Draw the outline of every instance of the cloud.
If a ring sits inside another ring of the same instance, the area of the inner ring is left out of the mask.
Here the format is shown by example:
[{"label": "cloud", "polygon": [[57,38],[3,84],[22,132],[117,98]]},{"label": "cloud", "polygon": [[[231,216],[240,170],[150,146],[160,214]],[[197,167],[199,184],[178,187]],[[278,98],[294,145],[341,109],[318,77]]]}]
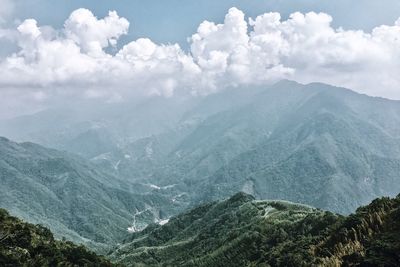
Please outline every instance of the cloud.
[{"label": "cloud", "polygon": [[[331,25],[333,18],[325,13],[294,13],[286,20],[282,20],[279,13],[265,13],[253,19],[246,19],[245,14],[236,8],[230,8],[222,24],[204,21],[189,39],[191,51],[184,51],[176,44],[156,44],[149,39],[143,38],[128,43],[115,53],[111,53],[110,47],[116,49],[119,38],[129,32],[129,22],[112,10],[105,18],[99,19],[88,9],[79,9],[73,12],[65,22],[63,28],[58,30],[48,26],[39,26],[36,20],[28,19],[15,28],[0,31],[0,35],[14,41],[18,47],[17,52],[8,55],[0,60],[0,95],[3,102],[17,103],[18,91],[23,101],[29,96],[41,106],[61,99],[100,98],[109,101],[119,101],[139,95],[163,95],[169,97],[175,94],[208,94],[228,87],[252,84],[268,84],[285,78],[303,82],[322,82],[351,88],[359,92],[386,97],[400,99],[400,19],[390,26],[384,25],[376,27],[370,32],[352,30],[334,29]],[[7,99],[12,94],[13,100]]]},{"label": "cloud", "polygon": [[[274,49],[281,49],[282,44],[277,44],[272,35],[267,34],[260,37],[258,32],[252,31],[249,32],[249,26],[246,20],[243,12],[235,8],[231,8],[226,16],[223,24],[216,24],[205,21],[199,27],[197,33],[192,36],[191,41],[191,52],[196,62],[201,67],[205,78],[212,84],[208,84],[209,88],[223,88],[229,86],[235,86],[243,84],[248,84],[269,83],[280,79],[289,77],[293,70],[282,65],[279,56]],[[259,26],[251,22],[250,26]]]},{"label": "cloud", "polygon": [[280,79],[287,78],[303,82],[324,82],[335,85],[348,87],[364,93],[392,98],[400,98],[400,49],[400,33],[399,20],[392,26],[379,26],[370,33],[366,33],[362,31],[346,31],[342,29],[335,29],[331,27],[332,17],[323,13],[295,13],[283,22],[279,13],[268,13],[261,15],[254,19],[250,18],[247,24],[241,11],[234,8],[229,11],[223,24],[218,25],[208,22],[201,24],[196,34],[192,36],[192,54],[196,61],[207,73],[212,72],[219,88],[227,85],[254,84],[262,84]]},{"label": "cloud", "polygon": [[196,82],[196,78],[201,75],[201,69],[194,62],[193,58],[189,55],[183,52],[179,45],[156,45],[151,40],[142,38],[130,43],[126,45],[117,53],[115,57],[122,64],[126,64],[125,68],[122,72],[123,80],[132,87],[141,88],[147,90],[147,93],[159,95],[172,96],[178,87],[190,89],[194,87]]},{"label": "cloud", "polygon": [[114,11],[109,12],[108,16],[100,20],[95,17],[92,12],[86,9],[78,9],[72,13],[65,23],[65,32],[67,38],[74,41],[78,45],[79,45],[83,52],[93,56],[101,56],[103,53],[103,49],[110,45],[115,46],[120,36],[127,34],[129,27],[129,22],[124,18],[120,18],[117,13]]},{"label": "cloud", "polygon": [[318,81],[351,88],[360,92],[394,98],[400,98],[400,78],[395,78],[400,72],[398,61],[400,54],[397,48],[400,44],[400,29],[398,25],[377,27],[370,34],[362,31],[346,31],[342,29],[335,30],[331,26],[332,18],[327,14],[306,13],[308,14],[295,13],[286,21],[280,21],[277,14],[266,14],[250,22],[254,27],[253,43],[257,43],[256,39],[263,39],[260,45],[262,51],[269,51],[263,47],[262,43],[267,44],[271,43],[269,36],[273,36],[278,48],[275,54],[281,63],[286,67],[293,69],[292,79],[303,82],[309,82]]}]

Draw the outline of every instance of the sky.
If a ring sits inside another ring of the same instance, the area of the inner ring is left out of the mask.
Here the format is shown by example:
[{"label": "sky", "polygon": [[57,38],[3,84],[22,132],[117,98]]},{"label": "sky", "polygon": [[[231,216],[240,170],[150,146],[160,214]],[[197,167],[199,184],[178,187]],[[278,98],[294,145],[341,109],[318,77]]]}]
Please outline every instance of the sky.
[{"label": "sky", "polygon": [[378,25],[391,24],[400,16],[400,1],[396,0],[338,0],[334,1],[322,0],[241,0],[217,0],[143,0],[56,0],[0,0],[0,3],[14,2],[15,10],[13,18],[23,19],[34,18],[44,24],[60,28],[71,12],[79,8],[87,8],[100,17],[104,17],[111,10],[116,10],[120,16],[127,18],[132,23],[132,29],[129,34],[129,39],[135,39],[141,37],[147,37],[158,43],[173,43],[177,42],[181,45],[187,45],[186,39],[194,32],[202,21],[207,20],[218,22],[222,22],[227,10],[232,7],[240,8],[248,16],[255,16],[268,12],[280,12],[283,18],[287,18],[292,13],[298,11],[305,13],[310,11],[327,13],[334,17],[333,26],[348,29],[355,29],[370,30]]},{"label": "sky", "polygon": [[183,94],[206,95],[226,88],[252,84],[269,84],[282,79],[289,79],[304,83],[319,82],[350,88],[360,93],[400,100],[400,0],[340,0],[336,1],[314,0],[253,0],[237,1],[149,0],[145,1],[127,0],[110,1],[104,0],[0,0],[0,118],[7,118],[83,99],[94,99],[107,102],[117,102],[145,95],[161,95],[167,97]]}]

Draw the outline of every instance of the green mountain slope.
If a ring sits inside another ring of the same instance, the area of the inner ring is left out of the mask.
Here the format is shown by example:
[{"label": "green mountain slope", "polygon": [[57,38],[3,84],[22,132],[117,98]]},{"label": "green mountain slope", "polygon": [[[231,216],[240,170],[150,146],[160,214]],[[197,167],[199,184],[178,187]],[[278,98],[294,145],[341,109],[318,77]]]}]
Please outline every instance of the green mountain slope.
[{"label": "green mountain slope", "polygon": [[[392,120],[399,122],[400,106],[396,101],[387,101],[387,107],[382,106],[385,100],[370,98],[336,88],[324,88],[321,84],[297,89],[304,92],[313,91],[307,102],[295,105],[273,131],[269,137],[259,142],[250,150],[240,154],[207,178],[208,182],[204,183],[214,185],[208,190],[203,190],[210,195],[225,196],[244,189],[260,198],[282,199],[309,204],[321,208],[343,213],[350,213],[358,206],[368,203],[371,199],[384,195],[394,196],[400,189],[397,174],[400,170],[400,150],[399,127],[392,124]],[[366,111],[364,105],[369,105],[370,110]],[[386,112],[387,118],[383,119]]]},{"label": "green mountain slope", "polygon": [[288,81],[283,81],[270,86],[232,88],[204,97],[149,98],[132,103],[114,104],[97,106],[93,103],[84,103],[78,108],[71,110],[50,110],[0,123],[0,132],[19,139],[32,140],[81,155],[95,163],[97,169],[114,175],[129,183],[136,183],[143,187],[152,187],[168,197],[170,201],[179,200],[189,206],[227,197],[239,191],[250,193],[260,199],[284,199],[346,214],[380,196],[394,196],[400,189],[397,174],[400,170],[400,102],[358,94],[349,90],[316,83],[304,85]]},{"label": "green mountain slope", "polygon": [[142,232],[134,234],[110,255],[111,259],[129,266],[398,266],[400,262],[399,216],[400,212],[400,195],[395,199],[384,198],[375,200],[368,206],[359,208],[355,214],[345,217],[306,206],[280,201],[257,201],[251,196],[241,193],[227,200],[204,205],[172,218],[167,224],[162,226],[152,225]]},{"label": "green mountain slope", "polygon": [[[273,259],[277,256],[284,258],[283,254],[297,247],[301,250],[305,245],[319,241],[312,236],[306,240],[297,240],[298,236],[304,233],[318,235],[320,231],[325,231],[328,226],[337,220],[337,216],[328,212],[324,212],[305,206],[286,202],[270,201],[255,201],[253,197],[240,193],[225,201],[204,205],[171,219],[168,224],[161,226],[153,226],[140,233],[135,234],[112,254],[110,258],[129,265],[135,266],[141,263],[151,266],[245,266],[261,264],[269,258]],[[320,229],[311,229],[318,218],[323,218],[320,223]],[[287,263],[291,260],[288,256]],[[305,254],[305,257],[312,257]],[[264,253],[268,251],[268,256]]]},{"label": "green mountain slope", "polygon": [[313,253],[318,257],[322,259],[322,263],[329,266],[341,265],[346,266],[400,266],[400,195],[398,195],[395,199],[386,198],[376,199],[370,205],[357,209],[356,213],[349,216],[335,226],[334,230],[321,242],[315,245],[312,249]]},{"label": "green mountain slope", "polygon": [[25,223],[14,217],[12,217],[4,210],[0,208],[0,266],[8,267],[21,266],[100,266],[115,266],[104,258],[97,255],[89,251],[85,247],[76,245],[67,241],[59,241],[55,240],[50,230],[42,226]]},{"label": "green mountain slope", "polygon": [[179,124],[174,130],[135,141],[108,154],[106,158],[93,161],[101,166],[120,164],[114,174],[126,180],[154,184],[160,187],[173,186],[181,191],[175,195],[185,194],[191,205],[225,198],[239,191],[250,193],[260,199],[283,199],[306,204],[344,214],[352,213],[358,206],[367,204],[374,198],[382,196],[395,196],[400,190],[399,176],[400,166],[400,102],[366,96],[344,89],[321,84],[302,85],[294,82],[284,81],[272,86],[261,88],[238,88],[205,97],[184,114]]},{"label": "green mountain slope", "polygon": [[40,223],[51,229],[58,238],[63,237],[95,247],[109,246],[115,243],[127,233],[127,229],[135,220],[138,228],[176,213],[176,209],[180,210],[180,203],[173,203],[167,196],[140,185],[123,182],[111,174],[99,171],[96,166],[81,158],[70,154],[46,148],[30,143],[15,143],[0,137],[0,207],[5,208],[14,215],[33,223]]}]

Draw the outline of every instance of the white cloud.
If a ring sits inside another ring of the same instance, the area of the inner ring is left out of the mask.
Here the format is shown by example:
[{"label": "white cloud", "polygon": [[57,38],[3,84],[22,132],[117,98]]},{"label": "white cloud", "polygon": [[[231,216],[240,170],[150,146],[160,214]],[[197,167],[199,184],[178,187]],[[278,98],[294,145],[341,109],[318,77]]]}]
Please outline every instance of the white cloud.
[{"label": "white cloud", "polygon": [[392,98],[400,98],[400,45],[400,33],[399,20],[392,26],[381,26],[376,28],[370,33],[359,31],[346,31],[342,29],[333,29],[331,25],[332,19],[329,15],[322,13],[292,14],[288,20],[282,21],[279,13],[267,13],[249,20],[250,31],[246,32],[247,25],[242,13],[236,9],[231,9],[225,20],[225,24],[217,25],[205,21],[200,27],[197,34],[192,36],[192,51],[197,63],[205,70],[213,70],[221,80],[218,86],[247,83],[267,83],[277,79],[288,78],[303,82],[313,82],[318,81],[352,88],[360,92]]},{"label": "white cloud", "polygon": [[351,88],[360,92],[392,98],[400,98],[400,19],[392,26],[379,26],[370,33],[366,33],[362,31],[346,31],[342,29],[335,29],[331,27],[332,17],[326,14],[313,12],[305,14],[297,13],[292,14],[288,20],[282,21],[279,13],[267,13],[249,20],[249,32],[245,31],[248,26],[242,13],[236,9],[231,9],[226,17],[224,24],[218,25],[206,22],[199,27],[198,33],[192,36],[192,52],[196,61],[203,70],[214,71],[220,80],[216,87],[227,85],[249,83],[267,83],[277,79],[288,78],[303,82],[313,82],[318,81]]},{"label": "white cloud", "polygon": [[126,45],[117,53],[115,57],[122,64],[126,65],[123,71],[124,80],[132,87],[146,89],[148,93],[153,94],[171,96],[178,87],[193,88],[197,78],[200,74],[201,70],[194,62],[191,56],[185,54],[177,44],[173,45],[157,45],[148,39],[139,39]]},{"label": "white cloud", "polygon": [[[204,21],[190,39],[190,52],[184,52],[177,44],[159,45],[146,38],[135,40],[122,47],[115,55],[106,51],[109,46],[116,47],[119,38],[128,32],[129,22],[113,11],[102,19],[98,19],[88,9],[75,10],[66,21],[62,30],[55,30],[48,26],[39,26],[34,19],[26,20],[15,29],[1,30],[0,35],[16,41],[19,51],[0,59],[0,97],[4,103],[8,95],[15,97],[20,90],[24,100],[28,94],[41,105],[46,101],[50,102],[67,96],[71,98],[103,98],[110,101],[117,101],[139,94],[155,94],[169,96],[183,93],[206,94],[226,87],[247,84],[267,84],[283,78],[287,78],[303,82],[324,82],[353,89],[368,94],[400,99],[400,19],[391,26],[381,25],[369,32],[335,29],[331,27],[332,17],[323,13],[294,13],[286,20],[282,20],[279,13],[269,13],[247,20],[242,11],[232,7],[221,24]],[[18,102],[13,98],[12,103]]]},{"label": "white cloud", "polygon": [[64,26],[65,26],[66,37],[76,42],[81,48],[83,52],[93,56],[101,56],[104,48],[108,47],[110,45],[115,46],[120,36],[127,34],[129,27],[129,22],[124,18],[120,18],[116,11],[110,11],[107,17],[99,20],[94,16],[92,12],[86,9],[79,9],[74,11],[66,21]]}]

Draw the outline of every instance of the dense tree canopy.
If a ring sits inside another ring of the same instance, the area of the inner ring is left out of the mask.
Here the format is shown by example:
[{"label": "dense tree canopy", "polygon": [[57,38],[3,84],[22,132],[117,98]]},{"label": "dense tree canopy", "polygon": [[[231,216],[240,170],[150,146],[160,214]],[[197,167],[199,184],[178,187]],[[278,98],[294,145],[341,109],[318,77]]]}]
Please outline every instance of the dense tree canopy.
[{"label": "dense tree canopy", "polygon": [[25,223],[18,219],[9,215],[7,211],[0,209],[0,266],[8,266],[12,267],[17,266],[86,266],[102,266],[106,267],[114,265],[104,258],[89,251],[83,246],[74,245],[72,242],[55,240],[50,230],[42,226]]}]

